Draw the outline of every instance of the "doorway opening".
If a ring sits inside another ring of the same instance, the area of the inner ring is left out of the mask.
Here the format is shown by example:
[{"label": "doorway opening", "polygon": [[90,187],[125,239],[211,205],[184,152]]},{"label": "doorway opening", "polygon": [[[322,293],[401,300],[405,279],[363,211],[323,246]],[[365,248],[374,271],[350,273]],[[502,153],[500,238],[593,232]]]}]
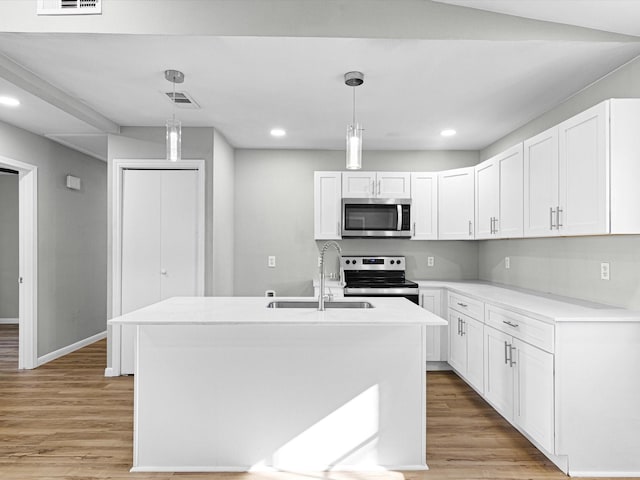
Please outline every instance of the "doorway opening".
[{"label": "doorway opening", "polygon": [[4,311],[0,312],[0,317],[4,317],[3,334],[1,340],[8,356],[17,349],[17,369],[32,369],[38,366],[37,353],[37,167],[9,158],[0,156],[0,170],[2,174],[3,200],[8,203],[0,202],[6,209],[3,216],[7,222],[8,227],[0,241],[13,246],[8,246],[9,254],[0,258],[3,273],[0,288],[8,298],[3,304]]}]

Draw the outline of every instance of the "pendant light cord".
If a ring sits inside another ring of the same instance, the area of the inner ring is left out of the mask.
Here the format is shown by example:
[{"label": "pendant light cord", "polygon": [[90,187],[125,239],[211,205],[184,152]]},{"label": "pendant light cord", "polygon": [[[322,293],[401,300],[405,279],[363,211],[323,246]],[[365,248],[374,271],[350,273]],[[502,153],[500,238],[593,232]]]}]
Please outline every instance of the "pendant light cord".
[{"label": "pendant light cord", "polygon": [[353,88],[352,86],[353,96],[353,121],[354,129],[356,129],[356,90],[355,85]]}]

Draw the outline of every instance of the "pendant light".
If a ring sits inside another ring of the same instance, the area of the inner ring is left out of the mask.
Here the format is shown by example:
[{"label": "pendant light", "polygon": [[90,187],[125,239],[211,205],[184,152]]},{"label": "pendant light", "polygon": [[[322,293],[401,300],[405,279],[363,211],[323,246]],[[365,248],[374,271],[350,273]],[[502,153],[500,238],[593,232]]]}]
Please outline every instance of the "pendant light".
[{"label": "pendant light", "polygon": [[345,84],[353,88],[353,119],[352,124],[348,125],[347,129],[346,144],[346,168],[351,170],[362,168],[362,134],[363,128],[356,121],[356,100],[355,87],[362,85],[364,82],[364,73],[356,71],[351,71],[344,74]]},{"label": "pendant light", "polygon": [[173,107],[172,118],[166,122],[166,152],[167,160],[174,162],[181,160],[181,122],[175,119],[175,87],[176,83],[184,83],[184,74],[177,70],[166,70],[164,73],[165,79],[173,83],[173,93],[171,99],[173,103]]}]

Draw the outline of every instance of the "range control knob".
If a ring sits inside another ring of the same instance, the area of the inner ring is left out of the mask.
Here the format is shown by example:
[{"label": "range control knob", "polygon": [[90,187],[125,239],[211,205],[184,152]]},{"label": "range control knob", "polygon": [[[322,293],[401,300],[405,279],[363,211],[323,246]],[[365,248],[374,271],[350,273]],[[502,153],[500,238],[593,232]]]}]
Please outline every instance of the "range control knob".
[{"label": "range control knob", "polygon": [[347,264],[350,264],[350,260],[346,260],[345,263],[345,264],[349,265]]},{"label": "range control knob", "polygon": [[402,263],[401,262],[401,260],[399,259],[395,262],[398,264]]},{"label": "range control knob", "polygon": [[391,260],[390,263],[392,265],[396,262],[393,260]]}]

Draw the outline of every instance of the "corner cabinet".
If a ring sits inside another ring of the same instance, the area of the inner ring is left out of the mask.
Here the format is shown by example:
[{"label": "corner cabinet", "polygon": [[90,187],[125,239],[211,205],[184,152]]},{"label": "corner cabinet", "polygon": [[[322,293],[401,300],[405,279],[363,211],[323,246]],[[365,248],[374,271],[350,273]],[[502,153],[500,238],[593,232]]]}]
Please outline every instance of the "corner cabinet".
[{"label": "corner cabinet", "polygon": [[314,240],[330,240],[341,239],[341,218],[342,176],[341,172],[321,171],[316,171],[314,174]]},{"label": "corner cabinet", "polygon": [[434,240],[438,239],[438,174],[431,172],[413,172],[411,175],[411,212],[412,240]]},{"label": "corner cabinet", "polygon": [[518,144],[502,153],[483,162],[475,167],[475,221],[476,225],[475,238],[480,239],[503,238],[515,238],[523,236],[523,149],[522,144]]},{"label": "corner cabinet", "polygon": [[474,167],[468,167],[438,173],[438,238],[455,240],[464,239],[474,239]]}]

